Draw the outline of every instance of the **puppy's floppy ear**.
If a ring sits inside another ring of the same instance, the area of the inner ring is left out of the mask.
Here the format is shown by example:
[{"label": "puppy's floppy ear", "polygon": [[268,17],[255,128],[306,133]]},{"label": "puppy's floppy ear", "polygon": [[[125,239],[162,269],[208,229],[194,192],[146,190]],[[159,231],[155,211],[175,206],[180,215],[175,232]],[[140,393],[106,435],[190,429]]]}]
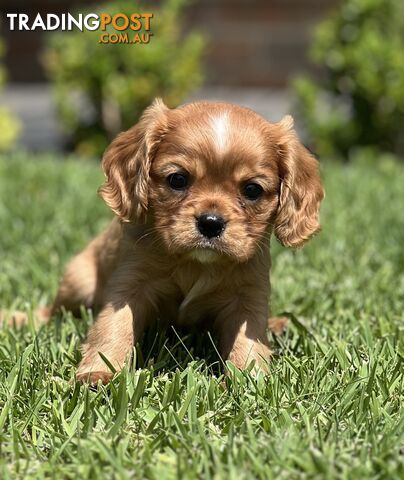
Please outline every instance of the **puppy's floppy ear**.
[{"label": "puppy's floppy ear", "polygon": [[282,121],[274,125],[275,135],[274,141],[276,142],[281,182],[279,205],[275,225],[275,235],[284,246],[300,247],[313,235],[320,230],[319,216],[320,203],[324,197],[324,193],[319,174],[318,162],[300,142],[293,128],[293,120],[291,116],[286,116]]},{"label": "puppy's floppy ear", "polygon": [[148,205],[148,197],[149,175],[151,163],[163,136],[167,130],[167,114],[169,110],[160,99],[156,99],[145,111],[137,124],[128,130],[118,135],[106,150],[103,158],[102,165],[106,178],[104,185],[98,190],[101,196],[109,207],[125,222],[136,221],[144,221]]}]

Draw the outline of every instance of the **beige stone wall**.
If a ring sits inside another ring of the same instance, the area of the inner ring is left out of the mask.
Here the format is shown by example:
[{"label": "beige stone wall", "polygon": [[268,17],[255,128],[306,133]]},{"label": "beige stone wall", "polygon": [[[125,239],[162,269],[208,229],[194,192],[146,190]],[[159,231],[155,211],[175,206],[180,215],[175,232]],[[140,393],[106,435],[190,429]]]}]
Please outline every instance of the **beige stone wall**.
[{"label": "beige stone wall", "polygon": [[308,67],[306,52],[309,44],[313,26],[336,4],[338,0],[200,0],[193,5],[188,16],[188,24],[203,31],[211,39],[207,57],[207,69],[209,83],[241,86],[245,85],[256,86],[284,86],[290,77]]},{"label": "beige stone wall", "polygon": [[[209,45],[206,57],[207,83],[217,85],[276,87],[285,85],[290,77],[299,71],[308,67],[306,53],[313,25],[339,0],[194,0],[186,14],[186,29],[196,28],[204,32],[209,39]],[[43,41],[43,32],[8,32],[3,28],[2,34],[5,38],[7,45],[6,62],[11,80],[27,82],[44,81],[45,77],[40,60],[40,52]],[[82,0],[0,0],[0,17],[7,12],[23,12],[32,15],[37,12],[45,13],[49,12],[56,13],[71,11],[74,5],[92,4],[100,2]],[[157,2],[144,1],[143,5],[151,5]]]}]

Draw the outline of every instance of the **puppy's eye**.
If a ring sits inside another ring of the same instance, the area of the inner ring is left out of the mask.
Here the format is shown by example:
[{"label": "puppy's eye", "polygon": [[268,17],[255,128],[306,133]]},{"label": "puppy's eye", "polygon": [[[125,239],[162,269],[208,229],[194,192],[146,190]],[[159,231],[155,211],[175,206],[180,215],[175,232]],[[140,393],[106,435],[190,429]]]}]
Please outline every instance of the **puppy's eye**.
[{"label": "puppy's eye", "polygon": [[259,184],[252,182],[245,184],[242,190],[243,195],[248,199],[251,200],[257,200],[263,193],[263,189]]},{"label": "puppy's eye", "polygon": [[189,178],[187,174],[181,173],[172,173],[174,174],[170,174],[167,178],[167,182],[170,187],[175,190],[185,190],[188,185],[189,181]]}]

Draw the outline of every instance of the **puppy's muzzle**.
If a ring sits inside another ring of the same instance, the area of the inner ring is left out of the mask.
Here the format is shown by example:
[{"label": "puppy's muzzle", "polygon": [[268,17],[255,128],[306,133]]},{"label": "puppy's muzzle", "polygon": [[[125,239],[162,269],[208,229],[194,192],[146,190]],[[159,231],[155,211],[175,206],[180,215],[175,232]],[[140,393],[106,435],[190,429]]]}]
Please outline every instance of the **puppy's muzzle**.
[{"label": "puppy's muzzle", "polygon": [[225,228],[226,223],[224,219],[219,215],[211,213],[205,213],[197,217],[197,227],[200,233],[205,237],[209,239],[217,237],[221,235]]}]

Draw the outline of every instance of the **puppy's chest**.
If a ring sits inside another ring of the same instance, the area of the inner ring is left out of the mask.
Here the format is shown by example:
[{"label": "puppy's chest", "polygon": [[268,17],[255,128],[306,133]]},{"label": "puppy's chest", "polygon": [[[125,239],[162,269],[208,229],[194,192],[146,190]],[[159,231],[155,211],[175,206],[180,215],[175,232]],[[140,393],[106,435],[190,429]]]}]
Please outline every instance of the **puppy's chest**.
[{"label": "puppy's chest", "polygon": [[209,271],[207,272],[176,272],[173,276],[173,280],[180,293],[180,300],[177,306],[176,322],[182,325],[198,322],[209,313],[214,312],[216,300],[222,279],[220,275],[215,275]]}]

